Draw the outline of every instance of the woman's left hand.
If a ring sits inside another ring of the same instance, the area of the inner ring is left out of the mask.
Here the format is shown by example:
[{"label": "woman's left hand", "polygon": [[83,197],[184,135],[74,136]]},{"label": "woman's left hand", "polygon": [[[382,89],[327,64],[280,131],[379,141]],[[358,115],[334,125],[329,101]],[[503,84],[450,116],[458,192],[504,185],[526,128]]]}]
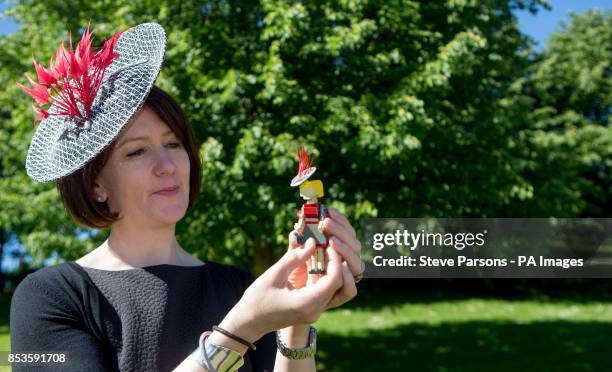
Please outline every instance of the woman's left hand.
[{"label": "woman's left hand", "polygon": [[[330,208],[329,210],[330,216],[322,221],[322,230],[328,237],[329,245],[327,249],[334,249],[343,259],[342,267],[343,285],[340,289],[338,289],[326,307],[327,309],[339,306],[349,301],[357,295],[357,290],[354,277],[362,274],[366,267],[360,257],[361,247],[361,243],[357,240],[355,230],[344,215],[336,209]],[[310,259],[308,263],[297,268],[289,275],[289,281],[295,288],[300,288],[309,284],[317,281],[318,275],[309,275],[310,263]],[[289,249],[300,247],[301,245],[297,243],[296,234],[291,233]]]}]

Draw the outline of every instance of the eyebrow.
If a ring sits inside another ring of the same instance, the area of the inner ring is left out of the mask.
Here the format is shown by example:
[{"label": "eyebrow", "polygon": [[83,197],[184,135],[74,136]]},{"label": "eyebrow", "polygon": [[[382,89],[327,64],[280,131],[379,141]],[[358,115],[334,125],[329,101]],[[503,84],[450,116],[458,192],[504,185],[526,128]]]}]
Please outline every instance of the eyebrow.
[{"label": "eyebrow", "polygon": [[[151,137],[145,136],[140,136],[131,138],[121,141],[117,146],[117,149],[130,142],[135,141],[142,140],[146,140],[150,138]],[[170,129],[162,134],[163,137],[174,134]]]}]

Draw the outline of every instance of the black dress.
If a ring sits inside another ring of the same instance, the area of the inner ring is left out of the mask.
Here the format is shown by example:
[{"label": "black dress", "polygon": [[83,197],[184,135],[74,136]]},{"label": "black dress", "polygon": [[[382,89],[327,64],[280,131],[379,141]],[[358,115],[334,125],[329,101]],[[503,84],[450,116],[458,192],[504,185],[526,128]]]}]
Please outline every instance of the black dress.
[{"label": "black dress", "polygon": [[[246,271],[232,266],[207,261],[201,266],[181,266],[164,264],[118,271],[101,270],[83,267],[72,261],[41,269],[27,276],[17,287],[12,298],[10,316],[11,353],[25,352],[66,353],[66,363],[48,364],[52,367],[13,365],[13,371],[144,371],[170,371],[180,364],[197,346],[200,334],[220,322],[240,298],[254,278]],[[272,371],[276,352],[274,333],[269,333],[256,342],[257,350],[245,353],[244,364],[239,371]]]}]

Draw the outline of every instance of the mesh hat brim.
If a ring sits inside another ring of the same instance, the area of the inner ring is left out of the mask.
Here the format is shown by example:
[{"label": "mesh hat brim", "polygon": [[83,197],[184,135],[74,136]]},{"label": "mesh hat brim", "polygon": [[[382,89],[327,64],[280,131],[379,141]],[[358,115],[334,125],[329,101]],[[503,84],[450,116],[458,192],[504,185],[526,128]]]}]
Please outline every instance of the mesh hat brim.
[{"label": "mesh hat brim", "polygon": [[[159,74],[166,50],[166,35],[164,29],[157,23],[144,23],[129,29],[121,34],[114,49],[120,56],[107,67],[99,90],[94,101],[90,117],[90,129],[81,131],[76,135],[66,136],[66,126],[71,124],[71,118],[52,115],[41,121],[30,143],[26,160],[26,170],[29,177],[38,182],[55,181],[78,170],[97,155],[115,139],[120,132],[144,104],[149,93]],[[57,112],[58,108],[52,105],[48,112]]]},{"label": "mesh hat brim", "polygon": [[295,176],[292,180],[290,184],[293,188],[294,187],[298,186],[304,182],[314,174],[316,170],[316,167],[311,167],[306,169],[299,175]]}]

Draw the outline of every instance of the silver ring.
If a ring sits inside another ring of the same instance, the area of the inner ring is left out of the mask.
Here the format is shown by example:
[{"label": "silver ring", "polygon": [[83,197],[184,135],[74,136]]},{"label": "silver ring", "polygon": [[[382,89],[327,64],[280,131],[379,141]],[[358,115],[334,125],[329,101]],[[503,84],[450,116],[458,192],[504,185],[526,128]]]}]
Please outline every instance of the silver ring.
[{"label": "silver ring", "polygon": [[365,273],[366,266],[363,260],[361,262],[362,270],[361,274],[359,274],[355,276],[354,277],[353,275],[355,284],[357,284],[363,278],[363,274]]}]

